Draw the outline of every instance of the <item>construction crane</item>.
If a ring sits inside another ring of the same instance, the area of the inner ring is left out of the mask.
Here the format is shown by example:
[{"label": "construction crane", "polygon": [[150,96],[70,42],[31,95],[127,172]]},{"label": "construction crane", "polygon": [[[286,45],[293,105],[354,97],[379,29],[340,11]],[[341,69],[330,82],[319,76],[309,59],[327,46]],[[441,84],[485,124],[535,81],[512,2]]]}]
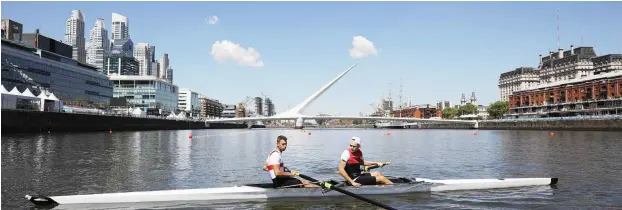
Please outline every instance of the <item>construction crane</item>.
[{"label": "construction crane", "polygon": [[[248,107],[248,103],[252,100],[252,97],[246,96],[242,101],[238,103],[237,117],[243,117],[250,116],[252,113],[252,111],[248,109],[245,108]],[[243,115],[245,116],[242,116]]]},{"label": "construction crane", "polygon": [[373,109],[372,115],[373,114],[377,113],[379,109],[378,108],[377,106],[372,103],[373,104],[369,104]]}]

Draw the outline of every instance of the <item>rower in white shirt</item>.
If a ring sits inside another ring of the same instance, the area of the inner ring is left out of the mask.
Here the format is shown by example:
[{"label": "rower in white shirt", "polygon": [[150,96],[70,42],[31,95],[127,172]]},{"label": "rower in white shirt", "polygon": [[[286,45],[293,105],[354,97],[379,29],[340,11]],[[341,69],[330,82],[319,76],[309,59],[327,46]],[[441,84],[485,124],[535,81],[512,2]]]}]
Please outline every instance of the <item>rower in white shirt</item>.
[{"label": "rower in white shirt", "polygon": [[273,188],[286,187],[300,187],[315,188],[320,187],[314,184],[310,184],[307,180],[295,178],[299,174],[298,171],[285,172],[285,166],[282,159],[282,152],[286,151],[287,145],[287,138],[282,135],[277,137],[276,145],[277,143],[276,149],[271,152],[268,157],[264,165],[264,170],[269,173],[273,183]]}]

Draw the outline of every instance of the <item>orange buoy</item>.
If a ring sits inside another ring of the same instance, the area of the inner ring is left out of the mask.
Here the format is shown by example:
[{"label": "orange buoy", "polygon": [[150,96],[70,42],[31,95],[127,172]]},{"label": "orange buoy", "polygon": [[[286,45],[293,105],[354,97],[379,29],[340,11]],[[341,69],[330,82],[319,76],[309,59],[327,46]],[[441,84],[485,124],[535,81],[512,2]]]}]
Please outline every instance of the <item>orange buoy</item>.
[{"label": "orange buoy", "polygon": [[472,134],[476,136],[478,135],[477,131]]},{"label": "orange buoy", "polygon": [[191,135],[190,133],[189,138],[192,139],[193,137],[192,133]]},{"label": "orange buoy", "polygon": [[550,132],[550,134],[549,132],[550,136],[554,136],[555,135],[554,132]]},{"label": "orange buoy", "polygon": [[112,134],[112,130],[110,128],[109,133]]},{"label": "orange buoy", "polygon": [[308,135],[311,135],[311,132],[308,132]]},{"label": "orange buoy", "polygon": [[392,134],[389,132],[386,133],[387,137],[388,136]]}]

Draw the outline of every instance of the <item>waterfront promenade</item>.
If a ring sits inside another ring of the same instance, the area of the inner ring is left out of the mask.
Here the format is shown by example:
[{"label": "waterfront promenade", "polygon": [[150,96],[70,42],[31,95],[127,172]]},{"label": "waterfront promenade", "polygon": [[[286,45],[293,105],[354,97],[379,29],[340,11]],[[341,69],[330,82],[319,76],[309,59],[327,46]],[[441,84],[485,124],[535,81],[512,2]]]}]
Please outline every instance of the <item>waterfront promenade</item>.
[{"label": "waterfront promenade", "polygon": [[[622,115],[597,115],[593,116],[554,117],[542,118],[527,118],[505,119],[478,120],[478,130],[573,130],[596,131],[622,131]],[[421,127],[413,126],[409,129],[474,129],[469,125],[465,124],[445,123],[431,123],[429,124],[421,124]],[[309,129],[352,128],[375,129],[373,124],[345,124],[341,125],[335,124],[330,125],[322,125],[310,127]],[[286,126],[268,126],[266,127],[281,128]]]},{"label": "waterfront promenade", "polygon": [[[96,113],[76,113],[46,112],[2,109],[2,129],[4,133],[79,132],[124,131],[159,130],[209,129],[247,129],[248,125],[241,123],[206,123],[200,119],[189,119],[169,118],[144,115],[140,116],[128,115],[115,115]],[[563,117],[555,118],[532,118],[485,120],[478,121],[478,130],[575,130],[598,131],[622,131],[622,115],[601,115],[599,116]],[[411,127],[415,129],[473,129],[469,124],[433,123],[431,124],[421,124],[421,127]],[[351,125],[322,125],[308,128],[313,129],[352,128],[375,129],[373,124],[353,124]],[[293,128],[284,124],[283,126],[267,125],[266,128]]]},{"label": "waterfront promenade", "polygon": [[[595,116],[585,116],[563,117],[535,118],[502,119],[486,120],[482,120],[478,121],[478,129],[481,130],[572,130],[595,131],[622,131],[622,115],[599,115]],[[428,129],[468,129],[470,128],[460,124],[423,124],[421,128]]]},{"label": "waterfront promenade", "polygon": [[194,129],[219,129],[246,128],[246,124],[222,123],[213,123],[207,124],[203,121],[198,119],[188,119],[166,118],[126,115],[111,115],[95,113],[77,113],[47,112],[24,110],[2,109],[2,130],[4,134],[15,133],[36,133],[59,132],[91,132],[106,131],[110,132],[119,131],[167,130]]}]

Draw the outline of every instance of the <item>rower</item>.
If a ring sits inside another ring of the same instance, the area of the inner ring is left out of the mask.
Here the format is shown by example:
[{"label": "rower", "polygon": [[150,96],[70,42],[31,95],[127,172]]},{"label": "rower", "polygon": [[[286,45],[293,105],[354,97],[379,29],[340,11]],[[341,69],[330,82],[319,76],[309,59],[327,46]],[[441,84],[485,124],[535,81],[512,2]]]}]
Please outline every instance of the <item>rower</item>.
[{"label": "rower", "polygon": [[339,174],[346,179],[346,183],[358,188],[361,185],[391,184],[393,184],[390,180],[383,176],[380,172],[362,173],[361,170],[361,165],[367,166],[371,166],[376,165],[381,167],[386,163],[373,162],[364,160],[362,150],[360,149],[361,145],[361,141],[359,137],[352,137],[350,141],[349,148],[342,153],[339,168]]},{"label": "rower", "polygon": [[284,135],[279,135],[276,140],[277,145],[276,149],[271,152],[268,157],[264,165],[264,171],[268,171],[272,180],[274,188],[287,187],[301,187],[316,188],[320,186],[312,184],[306,180],[294,178],[300,174],[296,171],[286,172],[284,164],[281,157],[282,152],[286,150],[287,146],[287,139]]}]

